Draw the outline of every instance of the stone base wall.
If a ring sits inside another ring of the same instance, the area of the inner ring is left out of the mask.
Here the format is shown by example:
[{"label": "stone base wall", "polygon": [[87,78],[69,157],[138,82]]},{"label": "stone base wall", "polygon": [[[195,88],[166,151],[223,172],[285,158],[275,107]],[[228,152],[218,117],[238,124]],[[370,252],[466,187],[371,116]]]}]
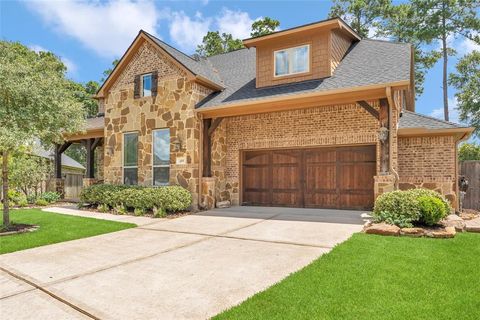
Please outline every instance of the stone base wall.
[{"label": "stone base wall", "polygon": [[201,198],[201,202],[199,205],[200,208],[205,210],[209,210],[215,208],[216,201],[216,197],[215,193],[216,191],[215,184],[215,180],[217,180],[213,177],[203,177],[202,180],[201,193],[202,191]]},{"label": "stone base wall", "polygon": [[399,188],[403,190],[415,188],[424,188],[434,190],[444,195],[451,203],[454,209],[458,207],[458,201],[456,193],[457,175],[455,171],[456,151],[456,144],[454,136],[427,136],[425,137],[402,137],[398,139],[399,168],[398,172],[400,177],[399,184]]},{"label": "stone base wall", "polygon": [[374,195],[375,199],[380,195],[384,193],[390,192],[395,190],[395,176],[391,175],[379,175],[374,177]]},{"label": "stone base wall", "polygon": [[53,178],[51,181],[54,187],[54,191],[58,193],[59,193],[61,199],[64,199],[65,197],[65,179],[61,178]]}]

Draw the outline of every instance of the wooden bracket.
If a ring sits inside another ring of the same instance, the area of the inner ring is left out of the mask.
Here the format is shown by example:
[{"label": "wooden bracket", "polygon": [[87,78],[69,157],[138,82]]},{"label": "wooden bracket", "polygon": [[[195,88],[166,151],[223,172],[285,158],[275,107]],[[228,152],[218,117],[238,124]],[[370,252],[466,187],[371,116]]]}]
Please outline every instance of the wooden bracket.
[{"label": "wooden bracket", "polygon": [[368,112],[374,117],[378,120],[380,119],[379,112],[373,107],[365,101],[361,100],[363,101],[357,101],[356,103],[363,108]]},{"label": "wooden bracket", "polygon": [[208,129],[208,135],[211,136],[216,129],[220,124],[222,122],[223,118],[219,117],[221,118],[215,118]]}]

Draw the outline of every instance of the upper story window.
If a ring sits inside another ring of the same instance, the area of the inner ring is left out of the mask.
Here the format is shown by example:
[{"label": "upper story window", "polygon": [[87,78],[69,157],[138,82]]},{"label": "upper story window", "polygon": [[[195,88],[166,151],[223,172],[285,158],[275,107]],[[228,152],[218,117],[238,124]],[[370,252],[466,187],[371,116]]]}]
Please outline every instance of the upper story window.
[{"label": "upper story window", "polygon": [[146,97],[152,95],[152,74],[146,74],[142,76],[142,96]]},{"label": "upper story window", "polygon": [[136,185],[138,182],[138,132],[130,132],[124,134],[123,153],[123,183],[127,185]]},{"label": "upper story window", "polygon": [[296,74],[301,73],[309,72],[310,66],[310,45],[304,45],[296,47],[274,51],[274,64],[275,68],[274,72],[274,76],[277,77]]}]

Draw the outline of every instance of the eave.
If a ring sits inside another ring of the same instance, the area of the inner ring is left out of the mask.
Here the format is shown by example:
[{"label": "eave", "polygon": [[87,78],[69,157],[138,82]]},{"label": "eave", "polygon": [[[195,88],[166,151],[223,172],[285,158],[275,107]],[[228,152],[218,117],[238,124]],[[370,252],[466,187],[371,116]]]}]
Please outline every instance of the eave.
[{"label": "eave", "polygon": [[353,39],[358,41],[362,39],[353,29],[340,18],[331,18],[333,19],[326,20],[305,25],[284,30],[279,31],[263,36],[252,38],[244,39],[243,43],[247,48],[254,47],[261,42],[272,40],[282,37],[287,36],[294,34],[313,30],[318,29],[327,30],[332,29],[339,28]]},{"label": "eave", "polygon": [[235,116],[253,114],[283,111],[330,105],[354,103],[361,100],[375,100],[387,97],[387,87],[398,88],[408,88],[410,82],[407,80],[399,82],[357,87],[353,87],[341,89],[306,93],[293,95],[283,95],[267,99],[251,100],[223,105],[206,107],[201,107],[195,110],[195,112],[202,115],[204,119],[219,117]]},{"label": "eave", "polygon": [[417,128],[399,128],[397,133],[399,137],[412,137],[433,136],[439,136],[454,135],[458,141],[466,140],[471,136],[475,129],[471,127],[461,127],[457,128],[445,128],[439,129]]}]

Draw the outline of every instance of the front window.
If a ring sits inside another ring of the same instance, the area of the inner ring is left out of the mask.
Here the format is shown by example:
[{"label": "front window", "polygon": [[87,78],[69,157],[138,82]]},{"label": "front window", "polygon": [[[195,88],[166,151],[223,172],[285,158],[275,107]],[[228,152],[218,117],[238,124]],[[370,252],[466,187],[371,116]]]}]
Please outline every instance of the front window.
[{"label": "front window", "polygon": [[127,185],[136,185],[138,182],[138,133],[134,132],[129,133],[124,133],[124,147],[123,151],[124,155],[123,162],[123,183]]},{"label": "front window", "polygon": [[302,46],[279,50],[274,52],[274,59],[275,69],[274,73],[275,77],[283,76],[288,75],[309,72],[310,62],[310,45],[304,45]]},{"label": "front window", "polygon": [[142,76],[143,95],[144,97],[149,96],[151,96],[152,82],[152,76],[151,74],[147,74]]},{"label": "front window", "polygon": [[158,129],[153,131],[153,185],[166,185],[169,183],[170,169],[170,132],[168,128],[166,129]]}]

